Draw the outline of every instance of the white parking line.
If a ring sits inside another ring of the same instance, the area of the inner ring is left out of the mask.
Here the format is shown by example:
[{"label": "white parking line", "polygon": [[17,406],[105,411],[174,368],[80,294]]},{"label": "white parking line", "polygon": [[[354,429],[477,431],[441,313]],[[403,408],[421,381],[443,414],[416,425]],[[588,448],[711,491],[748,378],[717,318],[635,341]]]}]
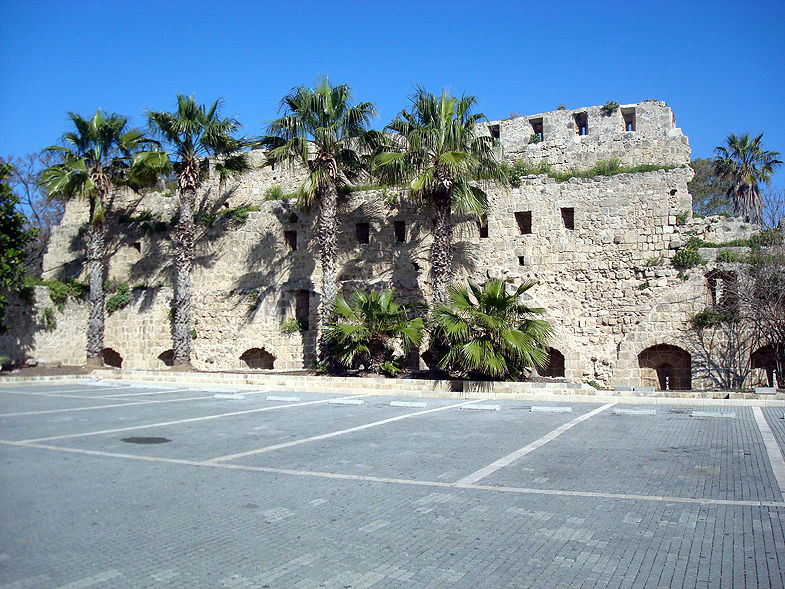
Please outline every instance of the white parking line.
[{"label": "white parking line", "polygon": [[471,485],[502,468],[507,466],[519,458],[546,444],[574,426],[615,405],[615,403],[608,403],[571,421],[564,424],[537,440],[518,450],[503,457],[491,464],[457,481],[458,485]]},{"label": "white parking line", "polygon": [[221,463],[239,458],[267,452],[331,438],[371,428],[406,419],[449,409],[454,408],[461,408],[466,405],[479,402],[481,400],[473,400],[418,412],[409,413],[366,424],[329,433],[310,437],[265,447],[240,453],[218,457],[205,461],[206,464]]},{"label": "white parking line", "polygon": [[753,407],[753,412],[756,423],[760,431],[767,453],[772,470],[783,497],[785,497],[785,461],[782,453],[773,433],[769,427],[767,422],[760,407]]},{"label": "white parking line", "polygon": [[61,413],[120,407],[125,407],[139,405],[168,403],[189,401],[198,400],[204,400],[208,398],[203,396],[201,397],[195,397],[179,399],[153,400],[122,403],[116,403],[108,405],[100,405],[88,407],[82,407],[62,409],[24,412],[0,414],[0,417],[9,417],[50,414]]},{"label": "white parking line", "polygon": [[[72,434],[25,440],[19,443],[33,443],[74,438],[115,433],[155,427],[162,427],[185,423],[189,423],[252,413],[257,413],[293,407],[305,406],[315,404],[327,403],[329,399],[300,403],[285,405],[270,406],[262,408],[231,412],[207,416],[170,421],[97,431]],[[8,441],[0,440],[0,442],[15,443]]]}]

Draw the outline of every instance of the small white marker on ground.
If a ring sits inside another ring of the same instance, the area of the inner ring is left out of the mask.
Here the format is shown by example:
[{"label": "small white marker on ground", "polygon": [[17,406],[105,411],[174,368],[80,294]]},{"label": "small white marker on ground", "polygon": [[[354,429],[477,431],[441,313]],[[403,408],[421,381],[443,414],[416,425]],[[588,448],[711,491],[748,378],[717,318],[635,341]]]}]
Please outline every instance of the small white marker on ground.
[{"label": "small white marker on ground", "polygon": [[424,408],[428,406],[426,402],[402,401],[391,401],[389,404],[390,407],[401,407],[420,408]]},{"label": "small white marker on ground", "polygon": [[618,408],[613,411],[613,415],[656,415],[656,409],[634,409],[622,408]]},{"label": "small white marker on ground", "polygon": [[349,405],[364,405],[365,401],[361,399],[332,399],[328,401],[328,404]]},{"label": "small white marker on ground", "polygon": [[475,410],[496,411],[500,411],[501,408],[500,405],[480,404],[476,404],[472,405],[463,405],[459,408],[466,410]]},{"label": "small white marker on ground", "polygon": [[540,412],[563,413],[567,413],[572,412],[572,406],[532,406],[530,410],[532,412]]},{"label": "small white marker on ground", "polygon": [[292,402],[300,402],[300,396],[284,396],[270,395],[265,399],[268,401]]},{"label": "small white marker on ground", "polygon": [[693,411],[690,416],[693,417],[721,418],[727,418],[736,419],[736,412],[721,412],[699,411]]},{"label": "small white marker on ground", "polygon": [[239,400],[243,400],[246,398],[245,395],[229,393],[218,393],[214,395],[213,399],[222,399]]}]

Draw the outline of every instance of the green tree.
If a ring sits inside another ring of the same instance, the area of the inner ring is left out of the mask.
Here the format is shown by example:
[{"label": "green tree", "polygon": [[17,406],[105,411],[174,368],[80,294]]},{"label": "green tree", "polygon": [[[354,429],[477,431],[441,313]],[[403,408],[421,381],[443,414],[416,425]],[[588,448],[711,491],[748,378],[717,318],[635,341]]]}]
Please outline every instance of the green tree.
[{"label": "green tree", "polygon": [[547,359],[546,346],[552,330],[546,321],[534,317],[545,312],[542,308],[530,308],[521,301],[521,296],[536,283],[527,281],[509,295],[506,290],[506,282],[499,280],[489,280],[482,288],[470,281],[468,288],[454,285],[448,289],[448,303],[438,303],[434,309],[433,318],[436,338],[445,343],[447,348],[439,363],[442,367],[477,379],[517,379],[524,375],[526,370],[531,367],[544,365]]},{"label": "green tree", "polygon": [[87,366],[101,366],[103,362],[105,306],[105,295],[103,285],[105,272],[106,204],[108,197],[116,185],[126,185],[135,189],[149,184],[152,178],[145,166],[139,163],[142,150],[155,144],[141,131],[128,128],[127,118],[116,114],[105,114],[99,109],[90,120],[74,113],[68,113],[75,130],[64,133],[62,139],[64,146],[51,146],[44,151],[60,154],[62,161],[47,168],[41,173],[40,182],[50,198],[64,199],[85,198],[90,206],[87,230],[87,267],[89,286],[89,313],[87,335]]},{"label": "green tree", "polygon": [[403,110],[386,128],[389,140],[375,159],[375,172],[382,181],[389,184],[408,183],[411,197],[420,198],[433,207],[435,214],[434,234],[431,255],[431,274],[435,300],[443,303],[446,299],[447,287],[453,281],[452,212],[472,213],[481,219],[487,209],[487,194],[476,182],[483,180],[505,181],[505,174],[496,157],[493,137],[475,135],[475,125],[486,118],[482,113],[471,114],[478,103],[474,96],[452,97],[446,89],[438,96],[432,95],[419,86],[410,98],[412,105],[410,110]]},{"label": "green tree", "polygon": [[269,124],[263,144],[272,148],[268,154],[268,165],[281,164],[303,167],[309,173],[297,192],[299,205],[307,209],[317,204],[319,214],[317,234],[322,275],[319,309],[318,346],[319,361],[324,364],[329,360],[329,348],[322,332],[329,323],[337,292],[337,236],[338,232],[337,205],[338,189],[356,179],[365,168],[363,153],[367,150],[368,130],[371,118],[377,115],[375,107],[366,101],[353,106],[351,89],[346,85],[331,86],[326,78],[317,82],[314,88],[302,86],[293,89],[280,103],[279,110],[283,115]]},{"label": "green tree", "polygon": [[420,305],[402,304],[394,301],[394,290],[387,290],[382,293],[355,291],[348,302],[341,295],[337,296],[333,308],[333,321],[326,327],[326,338],[330,343],[338,361],[349,368],[356,360],[364,363],[368,372],[377,373],[394,370],[399,359],[394,357],[394,347],[397,342],[406,352],[411,346],[417,346],[421,343],[424,329],[422,317],[412,317],[412,311]]},{"label": "green tree", "polygon": [[214,157],[213,166],[221,178],[241,172],[247,168],[246,157],[238,152],[246,146],[246,142],[233,136],[241,126],[234,117],[220,118],[219,112],[222,102],[217,100],[208,108],[196,102],[194,96],[177,95],[177,109],[173,112],[146,111],[149,128],[163,143],[167,152],[149,153],[150,163],[161,171],[171,167],[177,176],[179,199],[179,210],[175,236],[177,245],[173,308],[174,312],[173,341],[174,367],[179,370],[191,369],[191,348],[193,324],[191,275],[193,268],[196,230],[194,215],[197,192],[210,172],[210,158]]},{"label": "green tree", "polygon": [[37,230],[27,228],[27,218],[17,209],[18,197],[13,193],[9,184],[9,178],[13,172],[13,166],[4,162],[0,167],[0,333],[6,332],[7,328],[5,321],[6,294],[19,291],[23,284],[25,274],[24,270],[25,248],[35,240]]},{"label": "green tree", "polygon": [[761,183],[768,185],[775,168],[782,164],[779,152],[763,150],[761,144],[763,133],[751,139],[748,133],[741,136],[731,133],[727,138],[724,146],[717,147],[715,151],[714,170],[717,177],[722,181],[730,183],[726,195],[732,200],[735,215],[742,216],[750,223],[763,224],[763,205],[760,190]]},{"label": "green tree", "polygon": [[707,158],[697,158],[690,161],[695,174],[693,178],[688,184],[688,190],[692,198],[692,212],[701,216],[709,216],[723,214],[732,215],[733,205],[731,199],[727,196],[731,183],[719,179],[714,172],[714,160]]}]

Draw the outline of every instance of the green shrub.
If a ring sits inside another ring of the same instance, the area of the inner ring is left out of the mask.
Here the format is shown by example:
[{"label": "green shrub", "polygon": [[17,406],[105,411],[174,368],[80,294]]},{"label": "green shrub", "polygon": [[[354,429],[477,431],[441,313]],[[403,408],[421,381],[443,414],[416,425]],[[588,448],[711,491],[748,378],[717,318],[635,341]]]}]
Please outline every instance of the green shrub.
[{"label": "green shrub", "polygon": [[249,212],[254,211],[258,211],[260,207],[253,205],[243,205],[238,207],[229,213],[234,221],[238,223],[245,223],[248,218]]},{"label": "green shrub", "polygon": [[293,333],[301,332],[305,330],[303,323],[299,321],[295,318],[289,318],[282,323],[281,328],[281,333],[285,335],[295,334]]},{"label": "green shrub", "polygon": [[556,110],[567,110],[566,106],[564,104],[560,104],[557,108]]},{"label": "green shrub", "polygon": [[743,258],[740,254],[732,250],[726,248],[722,248],[717,253],[717,261],[727,263],[733,263],[738,262]]},{"label": "green shrub", "polygon": [[705,264],[706,260],[702,258],[697,248],[687,246],[677,251],[672,260],[673,265],[678,268],[687,269],[693,268],[699,265]]},{"label": "green shrub", "polygon": [[106,310],[110,315],[119,309],[126,307],[131,301],[129,285],[125,282],[118,285],[116,289],[116,293],[106,300]]},{"label": "green shrub", "polygon": [[597,175],[609,176],[617,174],[620,168],[620,160],[617,158],[612,158],[609,160],[603,160],[596,163],[589,172],[590,176],[599,176]]},{"label": "green shrub", "polygon": [[693,316],[690,320],[694,328],[700,328],[709,327],[723,322],[732,321],[737,321],[738,317],[733,311],[721,311],[711,308],[707,308]]},{"label": "green shrub", "polygon": [[690,211],[679,211],[676,216],[676,224],[680,226],[686,225],[686,224],[690,217]]},{"label": "green shrub", "polygon": [[87,285],[72,280],[64,282],[55,280],[42,281],[43,285],[49,287],[49,292],[50,298],[55,305],[58,311],[62,311],[65,303],[69,296],[75,299],[80,297],[89,290]]},{"label": "green shrub", "polygon": [[198,218],[198,222],[206,227],[212,227],[217,217],[217,213],[212,212],[210,213],[206,213],[202,215]]},{"label": "green shrub", "polygon": [[53,331],[57,326],[56,320],[54,314],[54,309],[50,307],[46,307],[44,310],[44,317],[45,327],[46,331]]},{"label": "green shrub", "polygon": [[541,142],[541,138],[539,134],[535,133],[532,133],[529,138],[528,144],[536,144]]},{"label": "green shrub", "polygon": [[647,259],[643,264],[648,267],[660,266],[664,265],[665,257],[662,255],[656,257]]},{"label": "green shrub", "polygon": [[619,108],[619,103],[616,101],[606,101],[605,105],[601,107],[602,114],[605,116],[609,116],[616,112]]},{"label": "green shrub", "polygon": [[639,283],[638,289],[642,291],[650,288],[650,284],[648,280],[640,284]]},{"label": "green shrub", "polygon": [[264,200],[281,200],[283,197],[283,193],[282,188],[280,184],[274,184],[266,189],[264,193]]}]

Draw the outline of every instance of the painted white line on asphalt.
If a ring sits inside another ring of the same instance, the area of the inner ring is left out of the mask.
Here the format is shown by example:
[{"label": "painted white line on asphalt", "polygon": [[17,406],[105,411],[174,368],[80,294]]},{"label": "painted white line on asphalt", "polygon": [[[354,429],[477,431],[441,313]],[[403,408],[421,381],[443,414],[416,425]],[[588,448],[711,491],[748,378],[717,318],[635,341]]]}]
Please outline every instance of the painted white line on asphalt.
[{"label": "painted white line on asphalt", "polygon": [[462,406],[479,402],[479,400],[473,400],[418,412],[410,413],[337,431],[265,447],[240,453],[213,458],[204,462],[206,464],[211,464],[225,462],[239,458],[291,447],[307,443],[333,438],[339,436],[364,430],[402,420],[454,408],[462,408]]},{"label": "painted white line on asphalt", "polygon": [[118,403],[107,405],[100,405],[89,407],[82,407],[63,409],[35,411],[3,414],[0,414],[0,417],[9,417],[50,414],[61,413],[120,407],[125,407],[138,405],[153,404],[169,403],[199,400],[204,400],[206,397],[190,397],[192,398],[157,400],[142,401],[123,403]]},{"label": "painted white line on asphalt", "polygon": [[214,400],[215,399],[240,400],[245,400],[245,395],[233,393],[217,393],[213,395]]},{"label": "painted white line on asphalt", "polygon": [[333,399],[327,402],[330,404],[343,405],[364,405],[365,401],[362,399]]},{"label": "painted white line on asphalt", "polygon": [[275,410],[308,405],[326,403],[328,399],[288,405],[283,405],[238,411],[200,417],[148,424],[81,433],[25,440],[21,443],[33,443],[99,435],[123,432],[128,431],[181,424],[234,416]]},{"label": "painted white line on asphalt", "polygon": [[551,441],[574,426],[615,405],[615,403],[609,403],[574,419],[559,427],[537,440],[518,450],[503,457],[491,464],[457,481],[458,485],[471,485],[502,468],[507,466],[521,457],[529,453]]},{"label": "painted white line on asphalt", "polygon": [[207,461],[203,462],[188,460],[88,450],[24,442],[0,440],[0,444],[26,448],[41,449],[99,457],[125,459],[135,461],[235,470],[242,471],[341,480],[451,489],[460,489],[521,494],[640,501],[709,505],[774,508],[785,508],[785,502],[769,501],[710,499],[703,498],[582,491],[574,491],[513,487],[500,487],[489,485],[465,484],[435,481],[403,479],[334,473],[252,466],[238,464],[218,463]]},{"label": "painted white line on asphalt", "polygon": [[122,575],[122,573],[116,570],[109,570],[101,573],[54,588],[55,589],[85,589],[110,580]]},{"label": "painted white line on asphalt", "polygon": [[774,435],[770,428],[760,407],[753,407],[753,412],[757,426],[760,431],[767,453],[771,467],[778,485],[783,496],[785,499],[785,461],[782,453]]}]

